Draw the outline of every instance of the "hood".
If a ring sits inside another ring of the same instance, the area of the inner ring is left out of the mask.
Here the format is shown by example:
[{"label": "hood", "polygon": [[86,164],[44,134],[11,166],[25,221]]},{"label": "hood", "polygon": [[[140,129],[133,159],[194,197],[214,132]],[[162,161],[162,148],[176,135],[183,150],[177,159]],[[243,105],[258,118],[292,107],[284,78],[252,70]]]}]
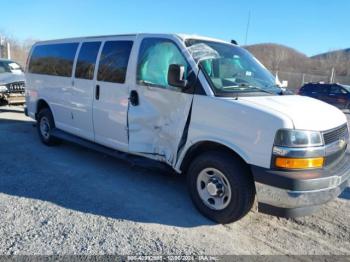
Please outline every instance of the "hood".
[{"label": "hood", "polygon": [[6,84],[15,82],[24,81],[25,81],[25,77],[24,74],[20,74],[6,73],[0,73],[0,84]]},{"label": "hood", "polygon": [[285,115],[290,118],[294,125],[294,129],[325,131],[342,125],[347,122],[346,116],[341,111],[335,107],[319,100],[304,96],[292,95],[290,96],[273,96],[251,97],[240,97],[239,99],[247,102],[254,103],[255,105],[271,109]]}]

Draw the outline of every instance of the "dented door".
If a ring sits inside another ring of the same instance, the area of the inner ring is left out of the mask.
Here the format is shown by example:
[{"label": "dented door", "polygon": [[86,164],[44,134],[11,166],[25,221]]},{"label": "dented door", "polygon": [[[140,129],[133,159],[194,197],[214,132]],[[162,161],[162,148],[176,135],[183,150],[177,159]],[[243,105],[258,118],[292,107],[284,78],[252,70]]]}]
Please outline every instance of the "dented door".
[{"label": "dented door", "polygon": [[137,66],[137,75],[136,84],[130,89],[130,99],[128,115],[129,152],[146,154],[153,158],[162,160],[170,164],[174,164],[176,160],[177,154],[189,115],[193,94],[189,94],[184,90],[174,87],[168,85],[167,78],[168,68],[170,64],[177,64],[184,65],[186,74],[190,71],[189,65],[180,50],[174,42],[168,39],[150,38],[145,38],[141,43]]}]

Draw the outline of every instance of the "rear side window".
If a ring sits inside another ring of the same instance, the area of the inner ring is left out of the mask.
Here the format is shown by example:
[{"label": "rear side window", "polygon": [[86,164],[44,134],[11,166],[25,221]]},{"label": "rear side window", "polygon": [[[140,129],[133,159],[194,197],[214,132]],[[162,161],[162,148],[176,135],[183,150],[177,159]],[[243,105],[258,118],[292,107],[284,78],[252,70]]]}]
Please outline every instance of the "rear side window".
[{"label": "rear side window", "polygon": [[56,44],[44,45],[36,46],[33,51],[29,64],[29,71],[30,73],[50,75],[57,76],[70,77],[72,73],[73,64],[78,45],[78,43],[64,43],[62,44]]},{"label": "rear side window", "polygon": [[100,81],[110,82],[117,83],[124,83],[125,81],[127,69],[129,58],[133,43],[132,41],[107,41],[104,45],[101,55],[98,72],[97,80]]},{"label": "rear side window", "polygon": [[82,44],[79,54],[75,72],[75,76],[76,78],[85,79],[89,79],[89,80],[93,79],[94,71],[97,57],[101,43],[102,42],[87,42]]}]

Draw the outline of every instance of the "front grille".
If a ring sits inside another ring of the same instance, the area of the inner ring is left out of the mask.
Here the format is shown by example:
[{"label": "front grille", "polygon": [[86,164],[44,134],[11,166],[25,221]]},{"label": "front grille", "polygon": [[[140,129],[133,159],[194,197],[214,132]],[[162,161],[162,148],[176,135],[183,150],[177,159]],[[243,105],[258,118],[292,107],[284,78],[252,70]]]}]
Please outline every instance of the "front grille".
[{"label": "front grille", "polygon": [[25,84],[22,80],[21,82],[14,82],[7,85],[8,89],[10,93],[15,93],[24,92]]},{"label": "front grille", "polygon": [[323,132],[323,136],[325,144],[326,145],[330,144],[344,138],[347,138],[348,136],[348,128],[346,124],[344,125],[332,130]]}]

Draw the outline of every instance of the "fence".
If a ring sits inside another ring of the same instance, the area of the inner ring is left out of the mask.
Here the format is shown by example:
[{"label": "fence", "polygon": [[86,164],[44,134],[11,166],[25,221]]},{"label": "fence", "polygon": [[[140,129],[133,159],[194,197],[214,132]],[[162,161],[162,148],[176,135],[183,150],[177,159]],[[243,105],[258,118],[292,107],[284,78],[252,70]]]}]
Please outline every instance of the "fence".
[{"label": "fence", "polygon": [[339,83],[347,85],[350,85],[350,76],[338,76],[334,73],[332,77],[332,73],[326,74],[308,74],[304,73],[288,72],[279,71],[277,74],[280,81],[284,80],[288,81],[288,89],[295,91],[299,89],[304,83],[311,82],[320,82],[331,83],[329,82]]}]

